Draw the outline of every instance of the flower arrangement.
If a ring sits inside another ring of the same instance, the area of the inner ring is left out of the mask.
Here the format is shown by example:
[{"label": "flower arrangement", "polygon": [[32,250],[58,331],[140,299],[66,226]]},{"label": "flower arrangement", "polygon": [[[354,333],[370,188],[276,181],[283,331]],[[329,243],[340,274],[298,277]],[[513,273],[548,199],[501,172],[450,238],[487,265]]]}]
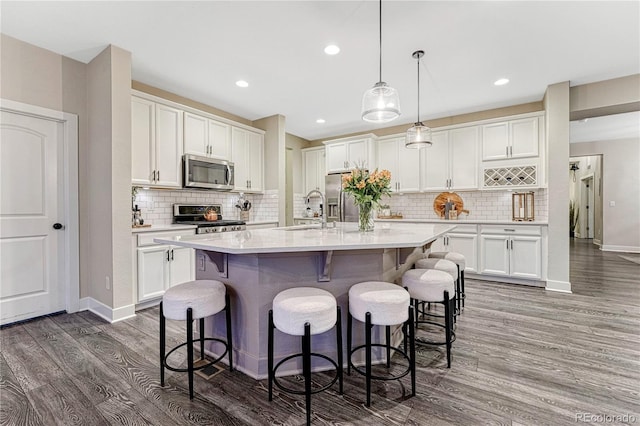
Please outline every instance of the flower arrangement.
[{"label": "flower arrangement", "polygon": [[391,173],[387,170],[376,170],[370,173],[362,167],[356,167],[348,174],[342,174],[342,187],[345,192],[353,195],[354,199],[360,210],[359,217],[359,229],[362,231],[368,231],[373,230],[373,222],[371,214],[374,207],[379,201],[383,195],[390,195],[391,190],[390,185]]}]

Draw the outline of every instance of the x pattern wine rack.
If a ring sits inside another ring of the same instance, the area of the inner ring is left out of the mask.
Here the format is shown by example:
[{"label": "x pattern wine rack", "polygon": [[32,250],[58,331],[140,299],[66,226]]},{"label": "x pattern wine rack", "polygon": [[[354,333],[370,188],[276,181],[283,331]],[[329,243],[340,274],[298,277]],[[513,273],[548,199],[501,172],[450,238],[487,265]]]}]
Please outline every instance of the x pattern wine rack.
[{"label": "x pattern wine rack", "polygon": [[503,167],[497,168],[488,168],[484,169],[484,187],[490,187],[513,186],[532,186],[537,185],[537,167],[533,165],[528,166]]}]

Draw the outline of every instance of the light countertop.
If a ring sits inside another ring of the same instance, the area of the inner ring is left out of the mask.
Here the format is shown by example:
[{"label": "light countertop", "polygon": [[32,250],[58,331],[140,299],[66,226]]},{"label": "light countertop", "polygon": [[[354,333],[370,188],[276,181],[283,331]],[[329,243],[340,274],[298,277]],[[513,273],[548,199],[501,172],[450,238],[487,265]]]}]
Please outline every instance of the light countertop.
[{"label": "light countertop", "polygon": [[496,225],[511,225],[515,226],[522,225],[538,225],[547,226],[549,221],[523,221],[501,220],[492,220],[470,219],[447,220],[441,219],[404,219],[375,219],[375,222],[386,223],[423,223],[442,224],[461,225],[465,224]]},{"label": "light countertop", "polygon": [[360,233],[357,229],[357,223],[337,223],[335,228],[321,229],[319,225],[303,225],[279,228],[252,230],[168,238],[154,238],[155,243],[170,244],[191,248],[233,254],[280,253],[338,250],[359,250],[393,248],[415,248],[429,243],[453,229],[455,224],[377,223],[373,232]]},{"label": "light countertop", "polygon": [[157,225],[153,225],[149,227],[132,228],[132,233],[153,232],[169,231],[173,231],[187,229],[194,229],[197,227],[194,225],[166,224],[159,224]]}]

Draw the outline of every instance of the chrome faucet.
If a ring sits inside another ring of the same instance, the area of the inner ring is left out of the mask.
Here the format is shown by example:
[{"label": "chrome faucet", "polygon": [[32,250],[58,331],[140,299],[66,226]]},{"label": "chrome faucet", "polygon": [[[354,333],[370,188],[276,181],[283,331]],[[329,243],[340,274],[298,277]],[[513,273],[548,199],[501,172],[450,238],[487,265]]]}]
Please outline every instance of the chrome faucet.
[{"label": "chrome faucet", "polygon": [[326,206],[324,194],[318,190],[313,189],[306,196],[306,201],[307,205],[309,204],[309,200],[310,196],[314,194],[318,194],[321,198],[322,212],[322,217],[321,226],[322,230],[327,228],[327,221],[326,210],[327,206]]}]

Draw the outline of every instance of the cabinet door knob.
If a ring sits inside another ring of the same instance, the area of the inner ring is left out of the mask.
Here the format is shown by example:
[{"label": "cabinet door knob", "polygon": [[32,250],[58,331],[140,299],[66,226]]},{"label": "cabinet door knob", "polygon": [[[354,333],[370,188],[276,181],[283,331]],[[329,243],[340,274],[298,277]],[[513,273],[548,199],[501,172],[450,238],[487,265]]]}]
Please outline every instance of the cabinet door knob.
[{"label": "cabinet door knob", "polygon": [[58,230],[64,229],[64,226],[60,223],[56,223],[54,224],[53,225],[53,229]]}]

